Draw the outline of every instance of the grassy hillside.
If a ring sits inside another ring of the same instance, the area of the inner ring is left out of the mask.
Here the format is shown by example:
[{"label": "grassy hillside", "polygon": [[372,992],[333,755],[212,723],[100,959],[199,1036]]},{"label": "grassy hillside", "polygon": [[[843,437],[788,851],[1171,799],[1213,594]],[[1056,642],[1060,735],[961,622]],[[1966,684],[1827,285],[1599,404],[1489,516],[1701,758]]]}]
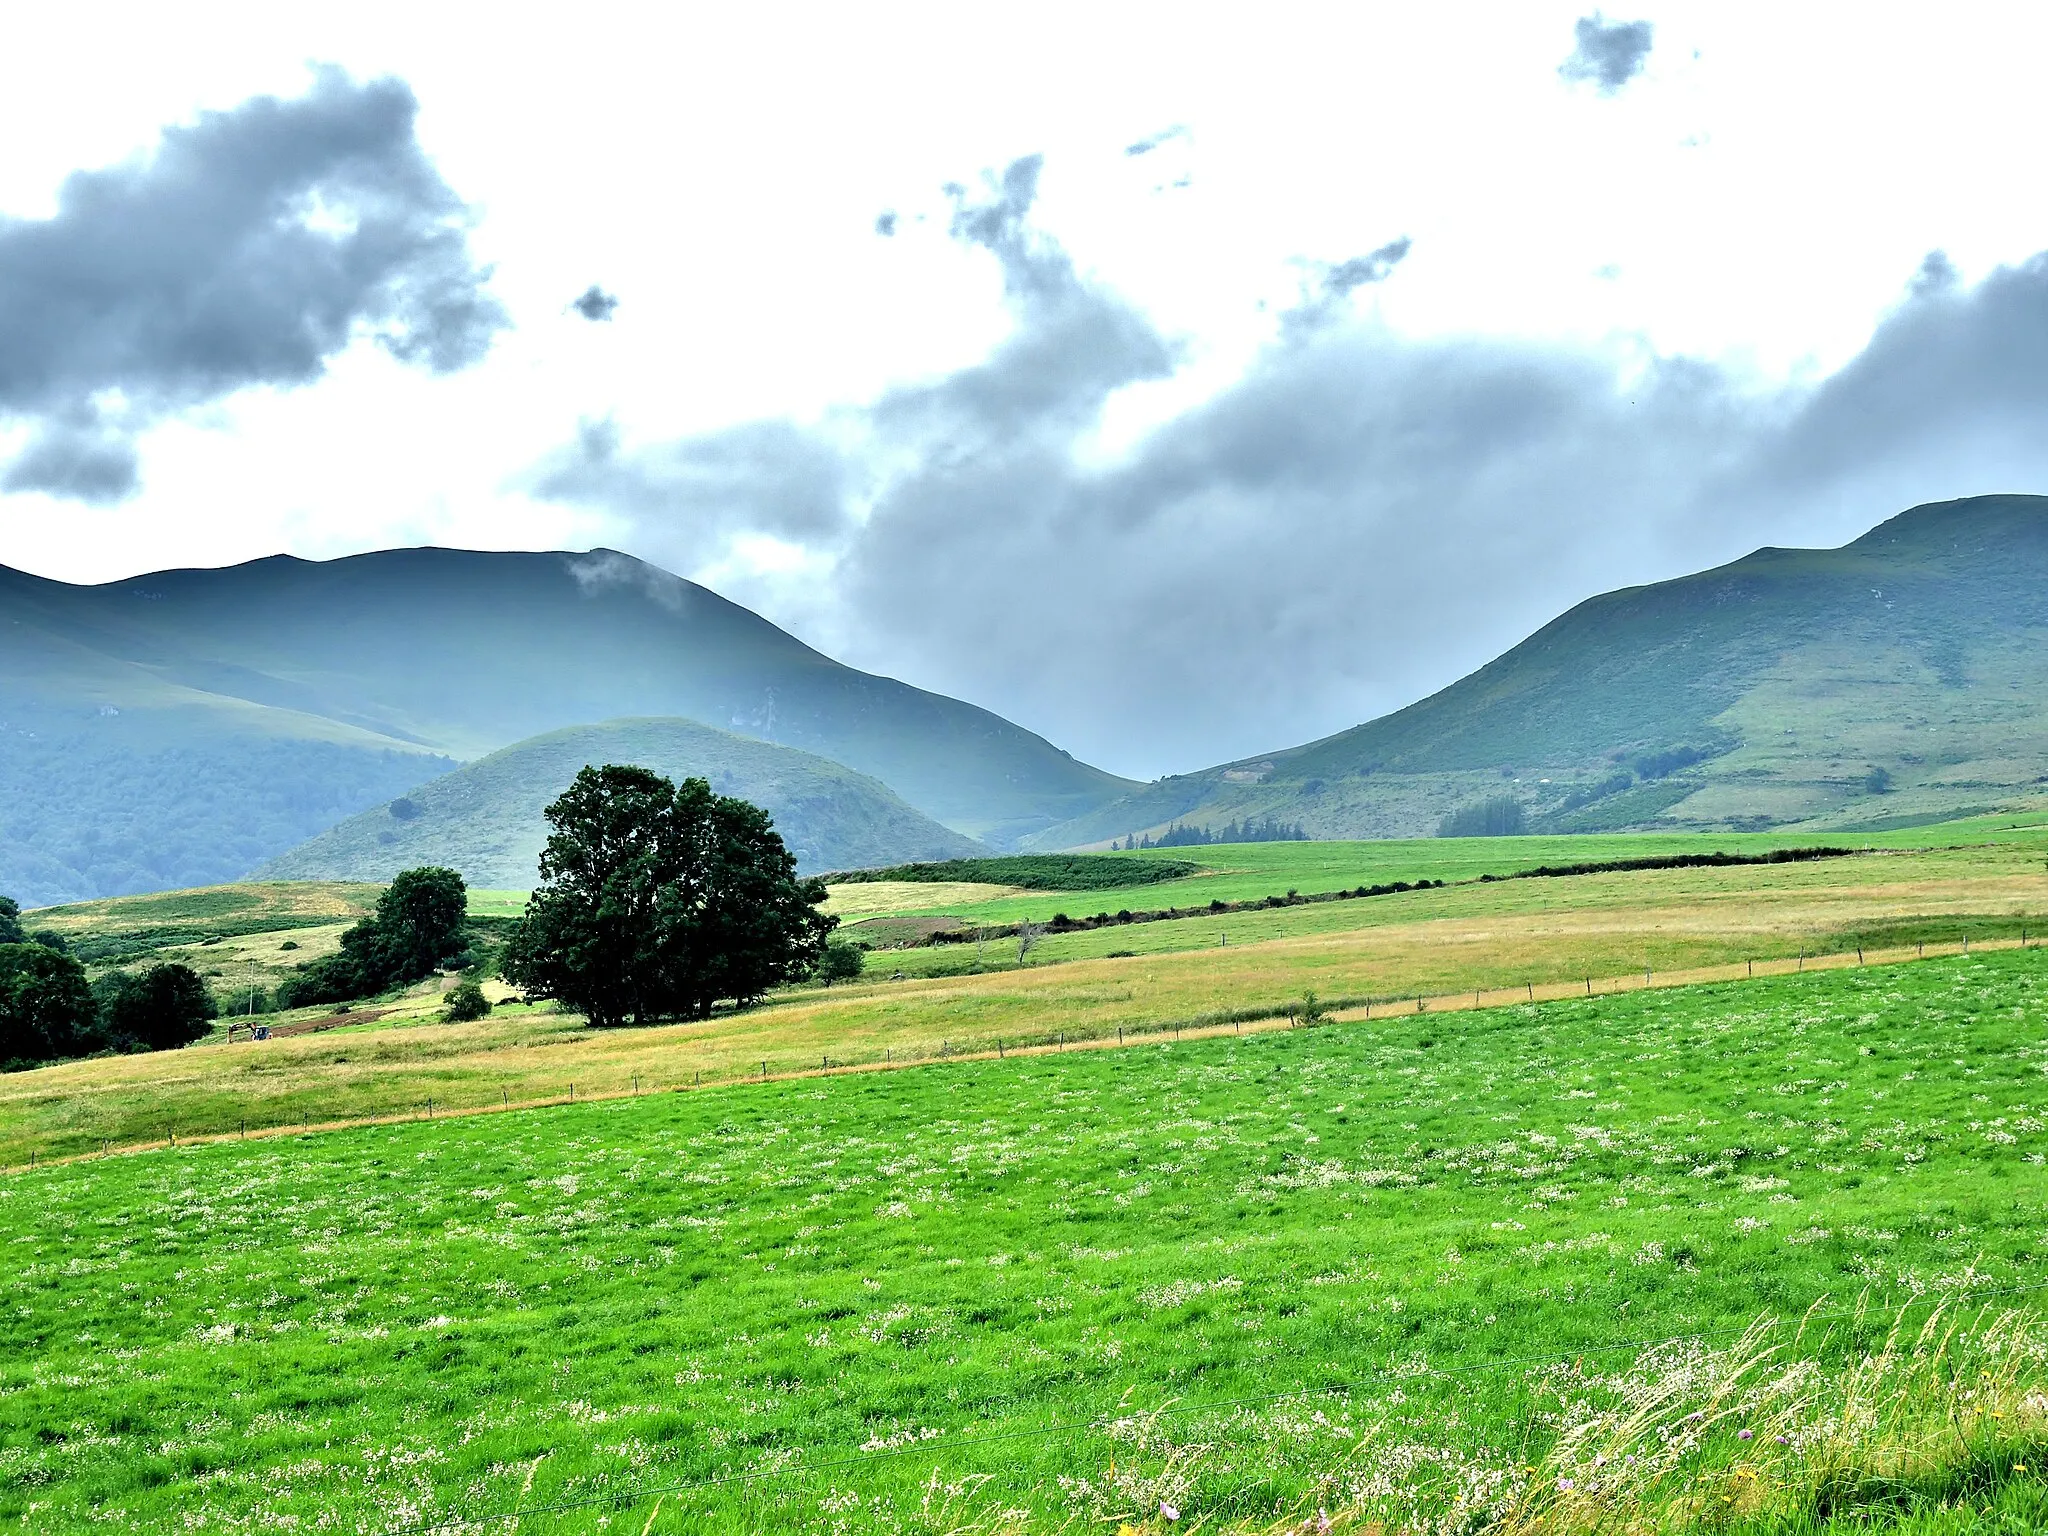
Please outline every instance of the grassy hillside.
[{"label": "grassy hillside", "polygon": [[1762,550],[1717,570],[1588,600],[1473,675],[1406,709],[1319,742],[1159,783],[1038,837],[1033,846],[1079,847],[1182,819],[1210,826],[1253,815],[1301,821],[1317,837],[1428,836],[1450,811],[1505,794],[1519,802],[1532,830],[1575,832],[1646,828],[1843,828],[1931,820],[1998,805],[2048,778],[2048,498],[2001,495],[1913,508],[1839,550]]},{"label": "grassy hillside", "polygon": [[180,707],[155,716],[125,711],[72,716],[0,705],[0,890],[34,906],[117,894],[220,883],[237,879],[252,866],[370,804],[387,800],[422,779],[456,766],[449,757],[346,731],[297,737],[272,727],[316,722],[251,721],[253,712]]},{"label": "grassy hillside", "polygon": [[[1310,895],[1403,882],[1442,881],[1455,885],[1547,866],[1721,853],[1750,857],[1826,842],[1860,849],[1909,850],[1999,844],[2048,846],[2048,807],[2036,798],[2014,813],[1871,832],[1820,834],[1791,831],[1757,833],[1688,831],[1558,834],[1487,838],[1342,840],[1204,846],[1199,871],[1152,884],[1116,898],[1113,907],[1186,907],[1262,900],[1292,892]],[[889,901],[860,900],[862,913],[915,917],[947,913],[966,923],[1011,923],[1023,918],[1042,921],[1063,910],[1077,918],[1102,906],[1083,895],[991,886],[964,900],[954,889],[928,895],[915,883],[888,884]],[[1154,861],[1172,870],[1185,849],[1088,855],[1104,861]],[[855,897],[859,886],[834,886],[835,899]]]},{"label": "grassy hillside", "polygon": [[[380,1003],[374,1025],[304,1011],[273,1022],[333,1026],[332,1033],[274,1041],[261,1050],[215,1043],[157,1055],[70,1063],[0,1078],[0,1165],[58,1153],[292,1121],[415,1112],[430,1099],[445,1109],[740,1079],[849,1063],[874,1063],[1201,1027],[1283,1020],[1311,989],[1348,1017],[1427,996],[1433,1010],[1583,991],[1589,977],[1601,992],[1711,973],[1720,977],[1801,969],[1803,955],[1908,954],[1938,954],[2048,934],[2048,827],[2000,830],[2000,840],[1795,864],[1625,871],[1579,877],[1466,883],[1351,901],[1293,905],[1048,935],[1020,967],[1014,943],[887,950],[872,954],[862,983],[778,994],[772,1005],[704,1023],[596,1033],[550,1008],[519,1007],[471,1025],[442,1024],[434,994]],[[220,989],[269,984],[281,966],[325,952],[342,923],[308,911],[305,926],[204,945],[185,932],[162,954],[221,972]],[[924,887],[934,900],[1043,901],[1075,897],[972,885]],[[66,931],[91,946],[136,926],[123,902],[102,929],[81,918]],[[320,887],[351,904],[370,899],[372,887]],[[840,887],[902,895],[907,885]]]},{"label": "grassy hillside", "polygon": [[457,868],[474,887],[530,888],[537,879],[538,856],[547,831],[542,812],[586,764],[637,764],[673,778],[704,776],[718,792],[740,796],[766,808],[805,872],[907,860],[970,856],[978,846],[911,808],[881,783],[824,758],[675,719],[626,719],[552,732],[515,744],[346,821],[263,865],[256,879],[385,880],[403,868],[433,863]]},{"label": "grassy hillside", "polygon": [[[46,1531],[328,1526],[398,1531],[501,1523],[559,1532],[1255,1530],[1471,1529],[1514,1513],[1524,1532],[1590,1530],[1589,1479],[1651,1529],[1723,1530],[1786,1516],[1807,1532],[1919,1509],[1911,1530],[2035,1530],[2048,1512],[2031,1471],[2048,1442],[2037,1316],[1913,1345],[1945,1299],[2026,1306],[2042,1278],[2041,953],[2029,952],[1107,1051],[1047,1054],[115,1156],[0,1178],[0,1517]],[[1739,1343],[1760,1313],[1789,1325]]]},{"label": "grassy hillside", "polygon": [[503,554],[421,548],[314,563],[281,556],[227,569],[165,572],[89,588],[0,569],[0,889],[42,903],[237,875],[346,815],[383,803],[440,768],[551,730],[625,716],[678,716],[829,757],[882,781],[928,817],[997,845],[1082,813],[1129,787],[985,710],[838,665],[747,610],[622,554]]}]

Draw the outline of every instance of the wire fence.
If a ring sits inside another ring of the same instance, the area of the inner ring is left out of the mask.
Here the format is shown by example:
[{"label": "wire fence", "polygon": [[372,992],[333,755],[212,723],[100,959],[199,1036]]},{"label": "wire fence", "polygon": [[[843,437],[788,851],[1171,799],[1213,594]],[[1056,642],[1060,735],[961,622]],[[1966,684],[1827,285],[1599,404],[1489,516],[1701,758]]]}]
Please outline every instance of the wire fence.
[{"label": "wire fence", "polygon": [[32,1150],[28,1162],[0,1167],[11,1174],[106,1156],[518,1111],[747,1084],[763,1084],[852,1072],[884,1071],[939,1063],[997,1060],[1067,1051],[1195,1039],[1612,996],[1651,989],[1685,987],[2042,947],[2042,935],[2028,927],[2015,937],[1908,943],[1717,963],[1709,966],[1565,980],[1526,981],[1454,992],[1398,992],[1283,998],[1176,1018],[1111,1022],[887,1045],[858,1054],[756,1058],[752,1064],[691,1071],[687,1078],[625,1072],[600,1085],[570,1080],[543,1093],[513,1100],[507,1087],[453,1101],[430,1097],[366,1115],[314,1119],[309,1111],[240,1113],[234,1122],[188,1127],[166,1124],[161,1138],[103,1142],[99,1148],[46,1157]]}]

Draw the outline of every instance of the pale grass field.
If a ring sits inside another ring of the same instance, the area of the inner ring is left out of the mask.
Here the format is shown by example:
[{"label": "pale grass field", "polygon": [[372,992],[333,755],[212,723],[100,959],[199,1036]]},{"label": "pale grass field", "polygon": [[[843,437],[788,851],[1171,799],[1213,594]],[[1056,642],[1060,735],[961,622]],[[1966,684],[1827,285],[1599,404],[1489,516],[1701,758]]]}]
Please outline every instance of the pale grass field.
[{"label": "pale grass field", "polygon": [[126,929],[174,926],[201,929],[247,917],[300,919],[307,925],[351,920],[370,910],[381,887],[348,882],[256,882],[244,884],[104,899],[32,911],[30,926],[74,936],[99,930],[111,921]]},{"label": "pale grass field", "polygon": [[1026,894],[1020,888],[990,883],[877,881],[840,884],[829,887],[829,898],[823,909],[826,913],[846,919],[877,915],[892,915],[907,911],[943,912],[951,906],[986,902]]},{"label": "pale grass field", "polygon": [[[1205,1025],[1219,1012],[1280,1019],[1311,989],[1350,1019],[1422,996],[1431,1011],[1538,998],[1642,984],[1646,967],[1658,984],[1797,969],[1801,953],[1835,952],[1834,964],[1854,963],[1852,928],[1959,918],[2008,925],[2048,909],[2048,877],[2030,855],[1985,849],[1896,855],[1809,865],[1642,872],[1568,880],[1518,881],[1230,916],[1227,948],[1207,937],[1221,918],[1125,927],[1069,937],[1099,952],[983,974],[873,981],[789,995],[767,1006],[706,1022],[597,1033],[547,1007],[517,1007],[465,1026],[438,1022],[438,981],[418,990],[379,1021],[267,1042],[207,1043],[184,1051],[62,1064],[0,1078],[0,1165],[120,1146],[289,1125],[466,1109],[732,1083],[805,1071],[1067,1043]],[[1154,951],[1112,960],[1099,951],[1148,943]],[[1868,956],[1910,959],[1911,945]],[[871,975],[898,957],[871,956]]]}]

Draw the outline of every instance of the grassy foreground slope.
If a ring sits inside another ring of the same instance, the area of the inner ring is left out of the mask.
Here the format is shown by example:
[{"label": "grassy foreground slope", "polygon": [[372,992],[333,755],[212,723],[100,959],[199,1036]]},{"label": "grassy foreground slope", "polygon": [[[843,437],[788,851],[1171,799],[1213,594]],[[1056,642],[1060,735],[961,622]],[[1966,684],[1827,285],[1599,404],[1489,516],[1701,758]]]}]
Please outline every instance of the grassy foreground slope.
[{"label": "grassy foreground slope", "polygon": [[[402,1531],[532,1509],[522,1531],[915,1531],[1161,1528],[1160,1503],[1211,1530],[1328,1510],[1435,1528],[1557,1490],[1560,1431],[1663,1388],[1697,1392],[1707,1349],[1759,1313],[1854,1312],[1780,1342],[1829,1373],[1870,1346],[1896,1303],[2038,1285],[2048,1206],[2043,954],[2023,953],[1108,1052],[1015,1058],[82,1161],[0,1181],[0,1513],[42,1530],[327,1528]],[[1890,1493],[1958,1485],[2015,1530],[2043,1511],[2021,1474],[2043,1425],[2015,1398],[1976,1399]],[[1779,1425],[1767,1391],[1695,1436],[1754,1514],[1810,1513],[1825,1488],[1737,1427]],[[1853,1475],[1831,1494],[1852,1519],[1865,1491]]]},{"label": "grassy foreground slope", "polygon": [[1560,831],[1799,825],[1830,828],[1949,816],[2000,805],[2048,776],[2048,497],[1988,496],[1911,508],[1839,550],[1764,549],[1714,570],[1588,599],[1481,669],[1423,701],[1323,740],[1155,783],[1035,839],[1042,848],[1082,847],[1182,819],[1208,826],[1269,815],[1305,825],[1316,837],[1424,836],[1453,808],[1505,794],[1520,800],[1535,827]]},{"label": "grassy foreground slope", "polygon": [[438,864],[459,870],[471,885],[485,888],[532,887],[547,829],[543,812],[586,764],[629,763],[675,778],[706,777],[719,793],[739,796],[765,808],[805,873],[873,864],[973,856],[982,847],[915,810],[881,782],[826,758],[677,719],[621,719],[547,733],[509,746],[413,789],[400,799],[350,818],[261,866],[251,878],[262,880],[386,880],[404,868]]}]

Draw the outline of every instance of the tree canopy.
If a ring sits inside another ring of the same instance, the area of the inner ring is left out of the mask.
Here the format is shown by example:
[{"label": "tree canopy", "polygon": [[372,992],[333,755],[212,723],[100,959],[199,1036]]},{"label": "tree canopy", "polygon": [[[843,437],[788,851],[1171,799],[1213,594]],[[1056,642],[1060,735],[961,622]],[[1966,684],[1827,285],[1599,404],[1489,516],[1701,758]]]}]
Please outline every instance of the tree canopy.
[{"label": "tree canopy", "polygon": [[101,1031],[109,1044],[155,1050],[179,1047],[206,1036],[220,1010],[202,978],[189,967],[175,963],[162,963],[136,974],[117,972],[103,979],[94,990],[98,999]]},{"label": "tree canopy", "polygon": [[716,795],[701,777],[676,783],[638,766],[586,767],[546,812],[551,832],[540,860],[541,883],[505,953],[504,974],[527,993],[561,1000],[601,1028],[673,1017],[703,1018],[720,999],[747,1005],[775,986],[815,972],[835,920],[816,910],[826,897],[822,881],[798,879],[795,862],[763,809],[739,798]]},{"label": "tree canopy", "polygon": [[83,968],[69,956],[42,945],[30,943],[0,944],[0,1062],[38,1062],[91,1053],[101,1045],[96,1033],[97,1007]]},{"label": "tree canopy", "polygon": [[458,871],[441,867],[423,867],[400,872],[380,896],[374,913],[344,932],[339,952],[302,968],[279,988],[279,1005],[286,1008],[357,999],[422,979],[466,948],[467,886]]}]

